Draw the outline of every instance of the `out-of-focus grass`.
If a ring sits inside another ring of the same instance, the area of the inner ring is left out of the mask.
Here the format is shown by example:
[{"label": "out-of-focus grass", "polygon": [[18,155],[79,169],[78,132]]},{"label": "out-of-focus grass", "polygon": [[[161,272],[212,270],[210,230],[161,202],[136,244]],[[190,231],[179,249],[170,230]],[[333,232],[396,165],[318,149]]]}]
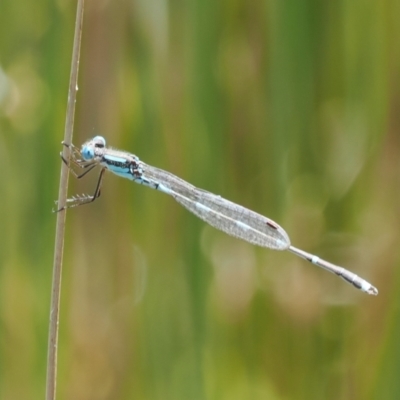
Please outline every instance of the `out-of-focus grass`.
[{"label": "out-of-focus grass", "polygon": [[[103,134],[110,145],[131,151],[147,162],[170,171],[195,184],[269,216],[285,226],[295,244],[352,269],[381,289],[377,299],[359,293],[338,279],[284,253],[255,248],[207,227],[167,196],[107,175],[102,196],[95,204],[68,212],[60,333],[58,399],[391,399],[399,397],[400,387],[396,373],[399,362],[397,294],[399,254],[399,118],[399,6],[393,1],[351,3],[210,1],[167,2],[142,0],[114,2],[86,2],[75,139],[78,144],[94,134]],[[63,131],[75,9],[74,2],[28,2],[4,0],[0,3],[0,169],[3,173],[0,188],[0,399],[35,399],[44,395],[46,349],[55,218],[51,211],[57,191],[60,161],[58,155]],[[71,184],[71,193],[94,190],[95,176]]]}]

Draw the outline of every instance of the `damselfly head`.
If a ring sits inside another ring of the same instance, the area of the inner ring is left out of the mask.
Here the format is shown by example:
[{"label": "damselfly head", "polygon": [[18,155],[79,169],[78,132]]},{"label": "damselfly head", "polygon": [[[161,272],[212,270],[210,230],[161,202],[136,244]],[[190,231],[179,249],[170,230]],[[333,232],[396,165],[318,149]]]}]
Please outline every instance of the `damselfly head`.
[{"label": "damselfly head", "polygon": [[83,144],[80,152],[82,156],[85,161],[89,161],[95,158],[96,155],[98,155],[98,151],[95,150],[97,149],[101,149],[105,148],[106,143],[105,139],[101,136],[96,136]]}]

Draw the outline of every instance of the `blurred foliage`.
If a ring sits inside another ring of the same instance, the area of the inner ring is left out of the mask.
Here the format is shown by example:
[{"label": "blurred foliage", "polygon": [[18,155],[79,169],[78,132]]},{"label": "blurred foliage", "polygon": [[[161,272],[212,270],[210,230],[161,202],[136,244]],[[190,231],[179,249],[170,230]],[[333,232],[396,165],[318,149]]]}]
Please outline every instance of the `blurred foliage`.
[{"label": "blurred foliage", "polygon": [[[276,220],[287,230],[296,245],[349,268],[374,283],[381,291],[377,298],[368,297],[331,275],[285,253],[252,247],[210,228],[175,203],[171,198],[110,175],[105,180],[102,197],[94,204],[68,212],[60,324],[58,399],[274,399],[399,399],[400,329],[399,223],[400,145],[400,2],[393,0],[317,1],[173,0],[86,1],[74,142],[78,144],[98,133],[105,136],[109,144],[137,154],[141,159]],[[48,322],[54,240],[55,216],[51,212],[57,193],[68,84],[76,4],[70,0],[45,1],[0,0],[0,168],[2,172],[0,222],[0,400],[44,398]],[[79,182],[70,179],[70,195],[93,190],[96,174]]]}]

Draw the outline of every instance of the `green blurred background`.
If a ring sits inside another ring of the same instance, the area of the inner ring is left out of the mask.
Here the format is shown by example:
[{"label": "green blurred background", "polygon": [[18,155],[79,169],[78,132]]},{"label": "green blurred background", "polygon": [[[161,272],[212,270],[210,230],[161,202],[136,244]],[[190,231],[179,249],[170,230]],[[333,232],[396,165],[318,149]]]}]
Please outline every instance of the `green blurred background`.
[{"label": "green blurred background", "polygon": [[[208,227],[167,196],[107,174],[101,198],[92,205],[68,211],[62,288],[57,399],[210,399],[221,400],[252,399],[400,399],[399,231],[400,213],[400,3],[396,0],[317,1],[313,0],[180,0],[86,1],[74,140],[77,145],[98,133],[106,137],[109,145],[130,151],[148,163],[166,169],[195,184],[274,219],[288,231],[293,244],[355,271],[378,287],[380,294],[375,298],[362,293],[333,276],[288,253],[256,248]],[[43,399],[45,390],[48,323],[56,216],[51,211],[58,192],[61,142],[63,136],[76,4],[70,0],[45,1],[0,0],[0,237],[0,400]],[[79,181],[70,179],[69,194],[93,192],[96,176]]]}]

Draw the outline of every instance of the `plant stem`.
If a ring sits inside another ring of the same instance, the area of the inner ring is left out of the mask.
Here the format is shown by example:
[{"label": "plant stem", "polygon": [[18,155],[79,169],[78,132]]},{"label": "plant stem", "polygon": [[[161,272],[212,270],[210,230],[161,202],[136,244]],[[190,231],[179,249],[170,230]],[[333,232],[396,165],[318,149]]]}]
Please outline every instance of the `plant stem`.
[{"label": "plant stem", "polygon": [[[50,309],[48,347],[47,368],[46,393],[46,400],[54,400],[56,396],[57,362],[58,336],[60,296],[61,291],[62,264],[66,213],[65,209],[57,213],[57,217],[55,239],[55,248],[53,266],[52,294]],[[70,81],[69,86],[67,107],[64,136],[65,143],[72,143],[76,96],[82,30],[83,16],[84,0],[78,0],[71,67]],[[64,207],[67,198],[68,178],[68,167],[61,161],[61,170],[58,200],[58,207]],[[63,155],[65,159],[69,159],[68,149],[63,147]]]}]

